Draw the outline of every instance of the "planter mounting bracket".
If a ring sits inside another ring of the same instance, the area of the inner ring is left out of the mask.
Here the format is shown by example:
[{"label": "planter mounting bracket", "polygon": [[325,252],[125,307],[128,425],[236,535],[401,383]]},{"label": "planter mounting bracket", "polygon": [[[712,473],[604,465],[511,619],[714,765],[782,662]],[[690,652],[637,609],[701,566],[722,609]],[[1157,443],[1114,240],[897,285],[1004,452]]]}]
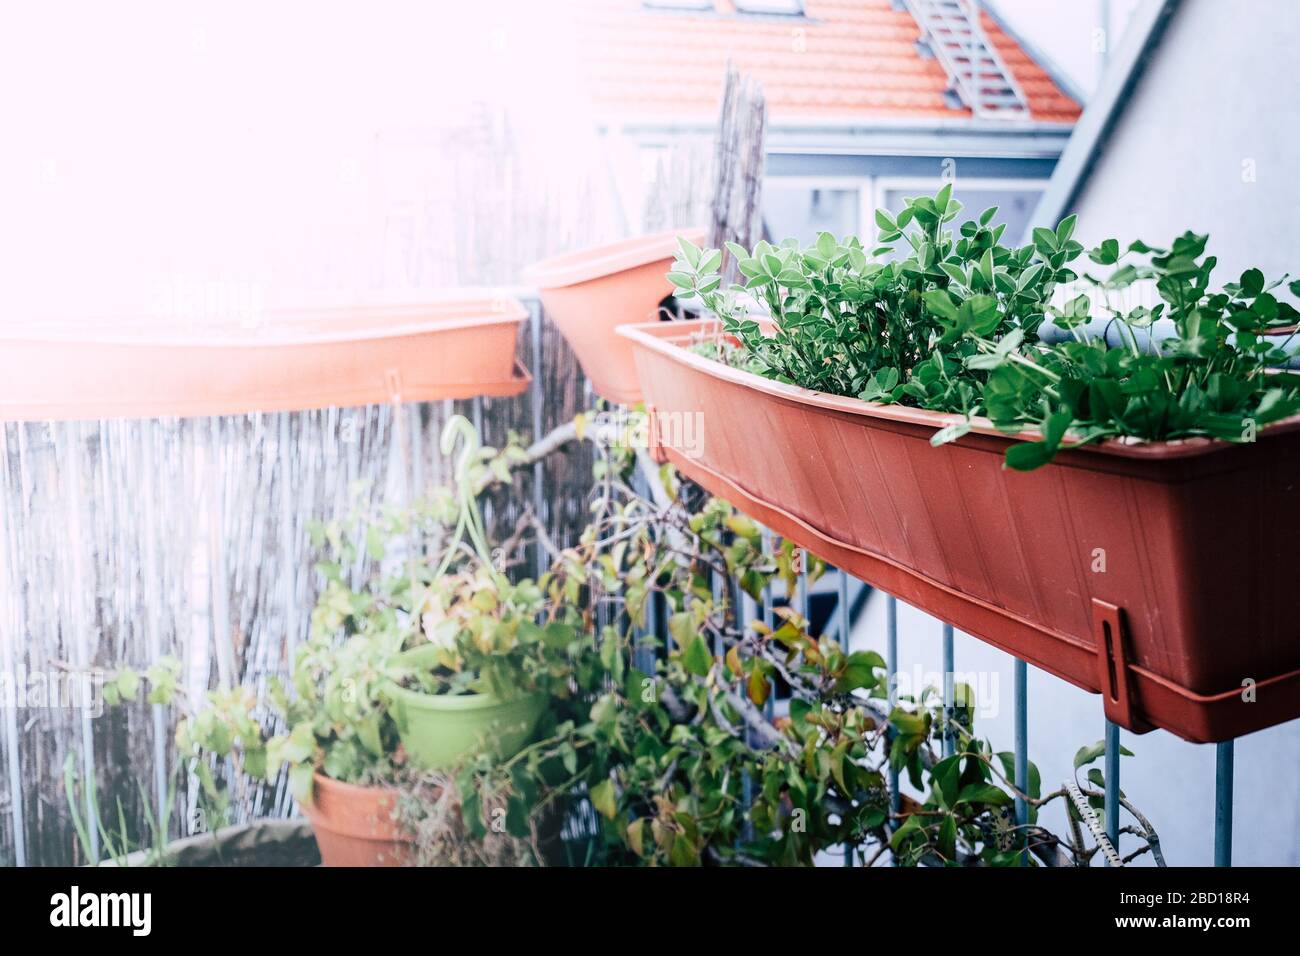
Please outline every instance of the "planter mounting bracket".
[{"label": "planter mounting bracket", "polygon": [[661,465],[668,461],[665,444],[662,440],[660,421],[653,405],[646,403],[647,429],[646,435],[647,451],[652,460]]},{"label": "planter mounting bracket", "polygon": [[1129,671],[1127,630],[1124,625],[1124,613],[1120,607],[1093,597],[1092,602],[1093,634],[1098,658],[1098,676],[1107,720],[1136,733],[1149,732],[1154,727],[1142,719],[1135,699]]}]

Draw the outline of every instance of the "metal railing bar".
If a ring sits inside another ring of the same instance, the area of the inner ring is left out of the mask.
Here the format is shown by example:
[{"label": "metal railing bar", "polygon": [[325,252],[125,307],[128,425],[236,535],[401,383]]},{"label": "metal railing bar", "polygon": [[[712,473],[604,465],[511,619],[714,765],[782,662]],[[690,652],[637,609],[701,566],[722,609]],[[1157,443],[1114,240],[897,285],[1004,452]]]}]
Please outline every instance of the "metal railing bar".
[{"label": "metal railing bar", "polygon": [[1235,740],[1229,740],[1216,744],[1216,781],[1214,866],[1219,867],[1230,867],[1232,863],[1233,813],[1233,785]]},{"label": "metal railing bar", "polygon": [[[1022,794],[1028,793],[1029,787],[1028,762],[1027,679],[1027,663],[1017,657],[1014,663],[1014,780],[1016,789]],[[1015,800],[1015,815],[1017,824],[1023,837],[1026,833],[1029,815],[1027,801],[1018,795]],[[1020,857],[1020,865],[1027,863],[1027,851],[1023,851]]]},{"label": "metal railing bar", "polygon": [[[847,573],[842,569],[837,569],[837,610],[839,618],[838,623],[838,637],[840,645],[845,654],[850,653],[851,631],[849,623],[848,590],[848,580]],[[854,845],[850,842],[845,844],[844,867],[853,867],[855,858]]]},{"label": "metal railing bar", "polygon": [[810,620],[810,600],[807,579],[807,572],[801,569],[797,578],[796,593],[793,597],[796,602],[796,606],[799,613],[805,620]]},{"label": "metal railing bar", "polygon": [[[805,622],[805,628],[810,632],[812,627],[811,618],[811,602],[806,565],[811,556],[806,550],[796,545],[799,560],[795,591],[794,595],[787,594],[787,603],[792,603]],[[775,693],[769,694],[768,707],[768,716],[770,720],[774,715]]]},{"label": "metal railing bar", "polygon": [[1105,724],[1105,791],[1104,804],[1106,833],[1116,852],[1119,853],[1119,803],[1120,781],[1120,730],[1119,726],[1107,720]]},{"label": "metal railing bar", "polygon": [[[651,590],[646,601],[646,632],[653,639],[662,643],[665,660],[672,650],[672,638],[661,635],[659,608],[659,593]],[[647,654],[653,655],[655,648],[647,649]],[[653,662],[651,668],[653,673]],[[653,656],[649,660],[653,660]]]},{"label": "metal railing bar", "polygon": [[851,637],[850,610],[848,600],[848,574],[842,569],[838,569],[838,589],[837,594],[839,635],[842,648],[846,653],[850,650]]},{"label": "metal railing bar", "polygon": [[[770,580],[764,587],[762,593],[762,621],[769,629],[774,627],[775,618],[772,586]],[[760,538],[762,551],[765,557],[771,557],[771,532],[765,527],[760,530]]]},{"label": "metal railing bar", "polygon": [[944,623],[942,630],[943,654],[943,702],[944,724],[942,747],[943,757],[953,756],[955,748],[955,736],[952,729],[951,722],[955,714],[954,647],[954,629],[952,625]]},{"label": "metal railing bar", "polygon": [[[713,597],[714,609],[723,609],[726,595],[727,578],[715,571],[711,575],[711,588]],[[712,648],[715,657],[721,657],[725,655],[727,649],[724,642],[723,628],[719,628],[714,636]]]},{"label": "metal railing bar", "polygon": [[[753,839],[752,807],[755,795],[754,782],[750,772],[746,769],[742,774],[742,801],[744,809],[743,840],[747,843]],[[737,630],[742,636],[745,632],[754,603],[745,593],[738,580],[733,579],[734,608]],[[753,738],[748,722],[743,722],[744,743],[747,747],[753,744]],[[769,554],[767,530],[763,528],[762,546],[765,555]],[[769,686],[768,706],[771,705],[773,695]],[[770,597],[765,594],[765,604]]]},{"label": "metal railing bar", "polygon": [[[752,609],[761,614],[761,619],[764,625],[771,631],[775,629],[774,596],[770,579],[765,585],[762,592],[761,608]],[[775,680],[769,681],[768,697],[763,711],[769,720],[775,715]],[[772,535],[769,529],[762,527],[760,533],[761,548],[765,557],[770,557],[772,553]],[[743,635],[744,628],[743,624],[740,629]],[[789,594],[786,603],[790,603]],[[742,600],[749,600],[746,595]]]},{"label": "metal railing bar", "polygon": [[[887,595],[886,606],[886,657],[888,710],[892,712],[897,703],[898,652],[897,645],[897,599],[891,595]],[[891,815],[895,816],[901,812],[901,794],[899,790],[899,772],[891,766],[889,773],[890,803]],[[892,729],[887,732],[886,741],[892,741],[893,734]]]}]

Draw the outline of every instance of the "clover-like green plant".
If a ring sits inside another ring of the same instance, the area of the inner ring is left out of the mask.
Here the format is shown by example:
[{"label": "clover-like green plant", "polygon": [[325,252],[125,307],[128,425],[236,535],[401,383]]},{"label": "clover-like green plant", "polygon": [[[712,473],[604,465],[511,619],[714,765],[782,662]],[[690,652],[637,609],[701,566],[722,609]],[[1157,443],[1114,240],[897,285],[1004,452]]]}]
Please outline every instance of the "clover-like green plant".
[{"label": "clover-like green plant", "polygon": [[[876,215],[879,245],[869,253],[855,236],[840,240],[825,232],[807,249],[790,239],[776,246],[760,241],[751,252],[728,243],[746,283],[722,290],[720,250],[699,250],[683,239],[670,278],[681,294],[700,297],[753,359],[760,373],[804,387],[881,402],[900,402],[930,409],[978,414],[982,376],[963,362],[979,350],[966,333],[998,337],[1017,329],[1022,336],[1037,330],[1055,282],[1074,278],[1063,266],[1064,251],[1044,258],[1033,245],[1013,250],[1000,244],[1004,226],[992,224],[996,208],[962,224],[955,234],[950,227],[962,209],[948,184],[935,196],[909,199],[897,217],[881,209]],[[750,316],[742,291],[760,298],[771,320],[766,326]],[[960,295],[949,310],[929,295],[933,290],[950,288]],[[1068,245],[1072,220],[1062,224],[1062,242]],[[894,244],[903,240],[909,254],[895,255]]]},{"label": "clover-like green plant", "polygon": [[[1101,299],[1115,343],[1083,331],[1093,312],[1093,301],[1085,292],[1050,310],[1054,324],[1070,335],[1066,341],[1050,343],[1009,335],[996,342],[973,331],[966,335],[981,351],[965,361],[989,375],[982,394],[985,412],[998,428],[1011,432],[1037,428],[1042,440],[1014,445],[1006,452],[1009,466],[1028,471],[1047,463],[1065,443],[1080,445],[1111,438],[1153,441],[1206,437],[1239,443],[1255,441],[1264,426],[1300,412],[1300,378],[1287,367],[1295,352],[1289,347],[1300,312],[1273,294],[1287,278],[1268,282],[1258,269],[1247,269],[1238,280],[1212,292],[1210,279],[1217,260],[1204,254],[1208,237],[1187,232],[1165,250],[1135,241],[1121,254],[1117,240],[1107,239],[1087,254],[1094,264],[1117,267],[1104,279],[1085,274],[1082,279]],[[1112,304],[1112,297],[1137,284],[1156,290],[1161,302],[1126,309]],[[938,299],[947,293],[933,293],[937,308],[952,308]],[[1291,282],[1289,293],[1300,296],[1300,282]],[[1147,260],[1123,262],[1132,253]]]},{"label": "clover-like green plant", "polygon": [[[1074,237],[1076,218],[1068,215],[1055,229],[1034,228],[1029,244],[1005,248],[993,208],[951,230],[961,207],[946,185],[936,196],[908,199],[899,215],[876,211],[879,245],[868,253],[858,239],[821,234],[813,245],[759,243],[750,251],[730,243],[745,285],[721,289],[721,250],[699,250],[684,239],[669,277],[681,295],[699,296],[742,352],[708,343],[709,354],[782,381],[861,399],[963,414],[964,420],[936,431],[935,445],[956,440],[981,423],[1014,434],[1037,430],[1040,440],[1013,444],[1005,455],[1008,467],[1029,471],[1050,462],[1060,448],[1115,438],[1157,441],[1203,436],[1237,442],[1254,441],[1260,428],[1300,411],[1300,389],[1288,368],[1297,310],[1274,294],[1286,277],[1269,283],[1256,268],[1215,292],[1209,286],[1216,258],[1204,255],[1207,237],[1186,232],[1164,250],[1136,241],[1121,252],[1118,240],[1108,239],[1087,253],[1093,264],[1117,267],[1104,279],[1076,272],[1074,264],[1086,250]],[[1135,286],[1154,289],[1162,301],[1127,309],[1112,306],[1112,298]],[[1115,343],[1093,329],[1094,301],[1086,292],[1063,297],[1065,288],[1082,283],[1098,295]],[[769,315],[766,324],[752,316],[742,292],[757,296]],[[1048,317],[1067,340],[1047,340],[1038,335]],[[1130,254],[1149,256],[1146,262],[1122,262]],[[1300,282],[1286,287],[1300,296]]]}]

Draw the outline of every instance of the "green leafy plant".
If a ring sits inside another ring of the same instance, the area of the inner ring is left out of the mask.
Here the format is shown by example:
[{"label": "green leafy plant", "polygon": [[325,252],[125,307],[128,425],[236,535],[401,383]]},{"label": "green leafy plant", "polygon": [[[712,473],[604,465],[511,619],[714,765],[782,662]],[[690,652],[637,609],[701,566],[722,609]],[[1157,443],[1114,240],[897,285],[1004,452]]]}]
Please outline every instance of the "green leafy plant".
[{"label": "green leafy plant", "polygon": [[[78,777],[76,756],[68,752],[63,765],[64,793],[73,827],[85,859],[97,864],[106,859],[119,866],[127,866],[136,858],[145,866],[168,866],[167,847],[177,784],[177,773],[171,774],[158,805],[142,780],[136,780],[144,827],[132,827],[120,795],[114,802],[115,812],[107,824],[102,816],[95,786],[86,784]],[[138,701],[141,689],[148,686],[146,701],[151,704],[171,704],[176,696],[180,665],[173,657],[164,657],[150,666],[143,676],[131,666],[125,666],[105,675],[103,689],[105,705],[112,708]],[[92,832],[100,847],[96,853]]]},{"label": "green leafy plant", "polygon": [[[169,782],[162,804],[155,807],[153,799],[142,782],[137,782],[146,831],[139,840],[134,840],[121,797],[115,800],[115,815],[107,825],[102,816],[94,786],[82,788],[78,779],[75,756],[70,752],[65,759],[63,772],[65,797],[74,828],[85,859],[97,863],[106,859],[121,867],[130,865],[133,853],[138,850],[144,853],[143,866],[168,866],[166,849],[176,783],[174,776]],[[97,855],[91,835],[92,828],[98,838],[100,848]],[[82,816],[81,805],[84,800],[87,805],[87,817]]]},{"label": "green leafy plant", "polygon": [[[850,852],[861,866],[887,859],[927,865],[1085,864],[1097,850],[1081,827],[1060,838],[1040,825],[1038,811],[1067,791],[1042,795],[1035,768],[1024,794],[1011,785],[1011,757],[975,736],[973,699],[946,709],[932,691],[890,704],[883,661],[872,651],[843,649],[788,606],[775,609],[772,624],[744,619],[743,605],[773,587],[793,593],[801,570],[815,579],[825,565],[785,540],[769,547],[758,525],[726,504],[624,449],[601,444],[588,527],[571,547],[557,549],[534,519],[491,553],[485,534],[467,544],[450,535],[442,543],[460,552],[450,565],[438,546],[409,553],[356,590],[343,575],[367,540],[371,560],[388,560],[390,538],[327,525],[339,568],[322,595],[311,641],[299,655],[293,695],[273,685],[262,698],[242,689],[209,694],[209,708],[187,720],[178,739],[198,766],[229,755],[248,776],[267,776],[286,763],[301,784],[317,769],[342,779],[397,785],[400,813],[423,862],[482,864],[566,862],[632,865],[811,865],[825,852]],[[380,687],[393,676],[391,652],[436,633],[447,622],[446,659],[418,679],[433,692],[458,693],[479,685],[495,660],[508,660],[504,679],[523,687],[547,687],[552,702],[532,743],[506,758],[483,749],[450,772],[421,772],[405,765]],[[550,567],[531,584],[510,566],[513,555],[530,545],[550,555]],[[442,500],[438,526],[453,530],[478,479]],[[269,737],[262,726],[271,711],[280,715],[287,732]],[[1159,842],[1142,819],[1131,829],[1148,849]],[[1029,822],[1018,826],[1010,810],[1017,796],[1029,807]],[[394,515],[394,541],[409,541],[410,524]],[[907,781],[911,793],[891,792],[891,770]],[[954,741],[955,756],[940,757],[938,743],[946,735]],[[431,601],[444,601],[442,618],[424,620]],[[648,492],[633,489],[635,468]],[[500,563],[483,567],[484,552]]]},{"label": "green leafy plant", "polygon": [[[575,689],[549,733],[504,762],[482,754],[457,775],[464,839],[494,840],[502,831],[524,842],[535,838],[546,815],[587,803],[590,843],[580,857],[610,864],[673,865],[809,865],[825,852],[849,847],[863,866],[885,858],[930,865],[1084,864],[1095,851],[1081,831],[1058,839],[1037,822],[1040,807],[1067,797],[1064,789],[1044,796],[1034,767],[1024,794],[1011,785],[1013,758],[974,736],[974,698],[967,690],[963,706],[945,709],[933,692],[889,706],[883,661],[872,650],[847,651],[827,637],[809,633],[809,622],[790,608],[778,608],[773,627],[741,618],[742,595],[756,598],[784,580],[790,594],[798,563],[815,577],[824,566],[786,541],[768,550],[754,522],[664,469],[648,480],[653,496],[638,495],[616,468],[606,469],[594,496],[592,523],[576,545],[555,555],[569,582],[585,578],[592,600],[613,601],[623,612],[573,668]],[[899,794],[899,810],[891,804],[890,770],[899,771],[924,801]],[[643,634],[652,606],[664,624],[663,641]],[[770,712],[778,682],[790,694],[784,715]],[[1029,806],[1029,823],[1017,826],[1011,811],[1017,795]],[[938,741],[947,733],[956,741],[954,757],[938,757]],[[1154,843],[1154,832],[1143,823],[1134,831]]]},{"label": "green leafy plant", "polygon": [[[1045,305],[1055,282],[1073,278],[1062,261],[1072,248],[1045,259],[1033,245],[1013,250],[999,244],[1004,226],[991,224],[995,208],[962,226],[957,236],[947,227],[962,209],[948,185],[935,196],[910,199],[896,218],[882,209],[876,213],[880,245],[868,252],[855,237],[839,240],[825,232],[807,249],[790,239],[776,246],[760,241],[751,252],[731,243],[728,247],[746,280],[743,286],[720,289],[720,250],[699,250],[683,239],[670,278],[682,294],[699,296],[768,376],[809,388],[878,401],[899,402],[947,411],[972,412],[978,408],[979,377],[962,362],[978,348],[964,337],[967,331],[998,337],[1015,329],[1030,334],[1043,322]],[[759,297],[773,322],[769,331],[752,318],[740,295],[742,290]],[[950,288],[964,293],[952,310],[935,311],[929,291]],[[909,254],[890,258],[900,238],[908,245]],[[1068,245],[1069,221],[1060,232]]]},{"label": "green leafy plant", "polygon": [[[1007,453],[1008,465],[1027,471],[1049,462],[1066,438],[1078,445],[1109,438],[1156,440],[1208,437],[1234,442],[1252,442],[1264,426],[1300,412],[1300,378],[1284,368],[1294,354],[1287,349],[1299,312],[1272,294],[1284,280],[1269,282],[1254,268],[1216,292],[1209,291],[1215,258],[1205,255],[1207,236],[1186,233],[1165,250],[1134,242],[1121,254],[1116,241],[1108,239],[1088,254],[1094,263],[1116,267],[1106,278],[1084,277],[1101,297],[1121,345],[1111,348],[1103,339],[1079,335],[1079,327],[1093,309],[1090,299],[1084,294],[1051,311],[1055,324],[1072,333],[1072,340],[1052,345],[1021,340],[994,342],[971,335],[982,351],[976,363],[990,374],[984,390],[985,413],[1001,429],[1012,432],[1036,426],[1043,440],[1014,446]],[[1140,306],[1127,310],[1110,306],[1110,296],[1144,280],[1154,285],[1162,301],[1151,308]],[[1151,343],[1152,325],[1163,318],[1172,323],[1173,333]],[[1134,252],[1147,261],[1124,262]],[[1300,283],[1292,282],[1289,291],[1300,295]]]},{"label": "green leafy plant", "polygon": [[[1269,282],[1254,268],[1216,292],[1209,290],[1215,258],[1204,254],[1207,237],[1186,233],[1165,250],[1134,241],[1124,252],[1112,238],[1087,253],[1093,264],[1117,267],[1103,279],[1074,271],[1084,248],[1074,237],[1075,217],[1066,217],[1054,230],[1035,228],[1031,242],[1016,248],[1004,247],[995,207],[951,230],[961,207],[946,185],[936,196],[908,199],[899,215],[876,211],[880,245],[868,253],[856,238],[840,240],[825,232],[807,249],[790,239],[776,246],[761,241],[752,251],[729,245],[746,283],[721,289],[721,250],[700,250],[684,240],[669,277],[681,295],[699,296],[738,346],[702,345],[707,355],[782,381],[850,397],[964,414],[965,420],[936,432],[935,445],[959,439],[983,418],[1009,434],[1037,430],[1040,441],[1011,446],[1006,458],[1009,467],[1030,471],[1050,461],[1061,446],[1114,438],[1155,441],[1204,436],[1238,442],[1254,440],[1259,428],[1300,411],[1300,383],[1283,368],[1295,352],[1274,334],[1291,332],[1300,312],[1274,294],[1285,279]],[[1121,342],[1116,348],[1083,330],[1095,311],[1092,297],[1082,293],[1059,302],[1066,287],[1077,282],[1095,291]],[[1162,302],[1128,309],[1112,307],[1111,298],[1136,284],[1154,287]],[[1047,318],[1072,337],[1067,342],[1044,342],[1037,334]],[[752,317],[741,292],[759,297],[771,320],[766,326]],[[1168,319],[1174,332],[1151,344],[1148,332],[1160,319]],[[1148,257],[1146,261],[1123,262],[1131,254]],[[1300,282],[1287,287],[1300,296]]]},{"label": "green leafy plant", "polygon": [[[294,797],[309,802],[315,772],[352,784],[391,784],[406,773],[406,760],[394,719],[389,689],[396,684],[432,694],[490,693],[504,699],[538,692],[561,698],[570,694],[567,680],[583,617],[574,588],[556,587],[554,574],[540,582],[510,578],[505,569],[519,561],[523,542],[518,536],[495,552],[489,547],[476,499],[483,486],[507,476],[522,452],[514,443],[502,451],[481,447],[470,423],[457,416],[450,421],[442,439],[444,454],[457,452],[454,485],[409,508],[360,513],[313,527],[313,542],[326,553],[316,567],[324,583],[313,613],[310,637],[294,657],[291,689],[274,678],[261,698],[245,687],[210,691],[205,706],[181,722],[176,735],[182,753],[190,759],[214,815],[224,818],[225,796],[211,767],[230,757],[244,776],[272,779],[285,767]],[[413,663],[403,651],[431,647],[432,659]]]}]

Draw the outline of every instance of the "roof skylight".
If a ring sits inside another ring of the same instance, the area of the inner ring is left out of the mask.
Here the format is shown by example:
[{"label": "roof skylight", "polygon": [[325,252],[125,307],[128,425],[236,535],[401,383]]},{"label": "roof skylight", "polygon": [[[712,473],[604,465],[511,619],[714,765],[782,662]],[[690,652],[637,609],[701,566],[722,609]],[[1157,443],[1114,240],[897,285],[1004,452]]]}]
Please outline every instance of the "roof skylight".
[{"label": "roof skylight", "polygon": [[804,13],[803,0],[734,0],[737,11],[745,13],[759,13],[797,15]]}]

